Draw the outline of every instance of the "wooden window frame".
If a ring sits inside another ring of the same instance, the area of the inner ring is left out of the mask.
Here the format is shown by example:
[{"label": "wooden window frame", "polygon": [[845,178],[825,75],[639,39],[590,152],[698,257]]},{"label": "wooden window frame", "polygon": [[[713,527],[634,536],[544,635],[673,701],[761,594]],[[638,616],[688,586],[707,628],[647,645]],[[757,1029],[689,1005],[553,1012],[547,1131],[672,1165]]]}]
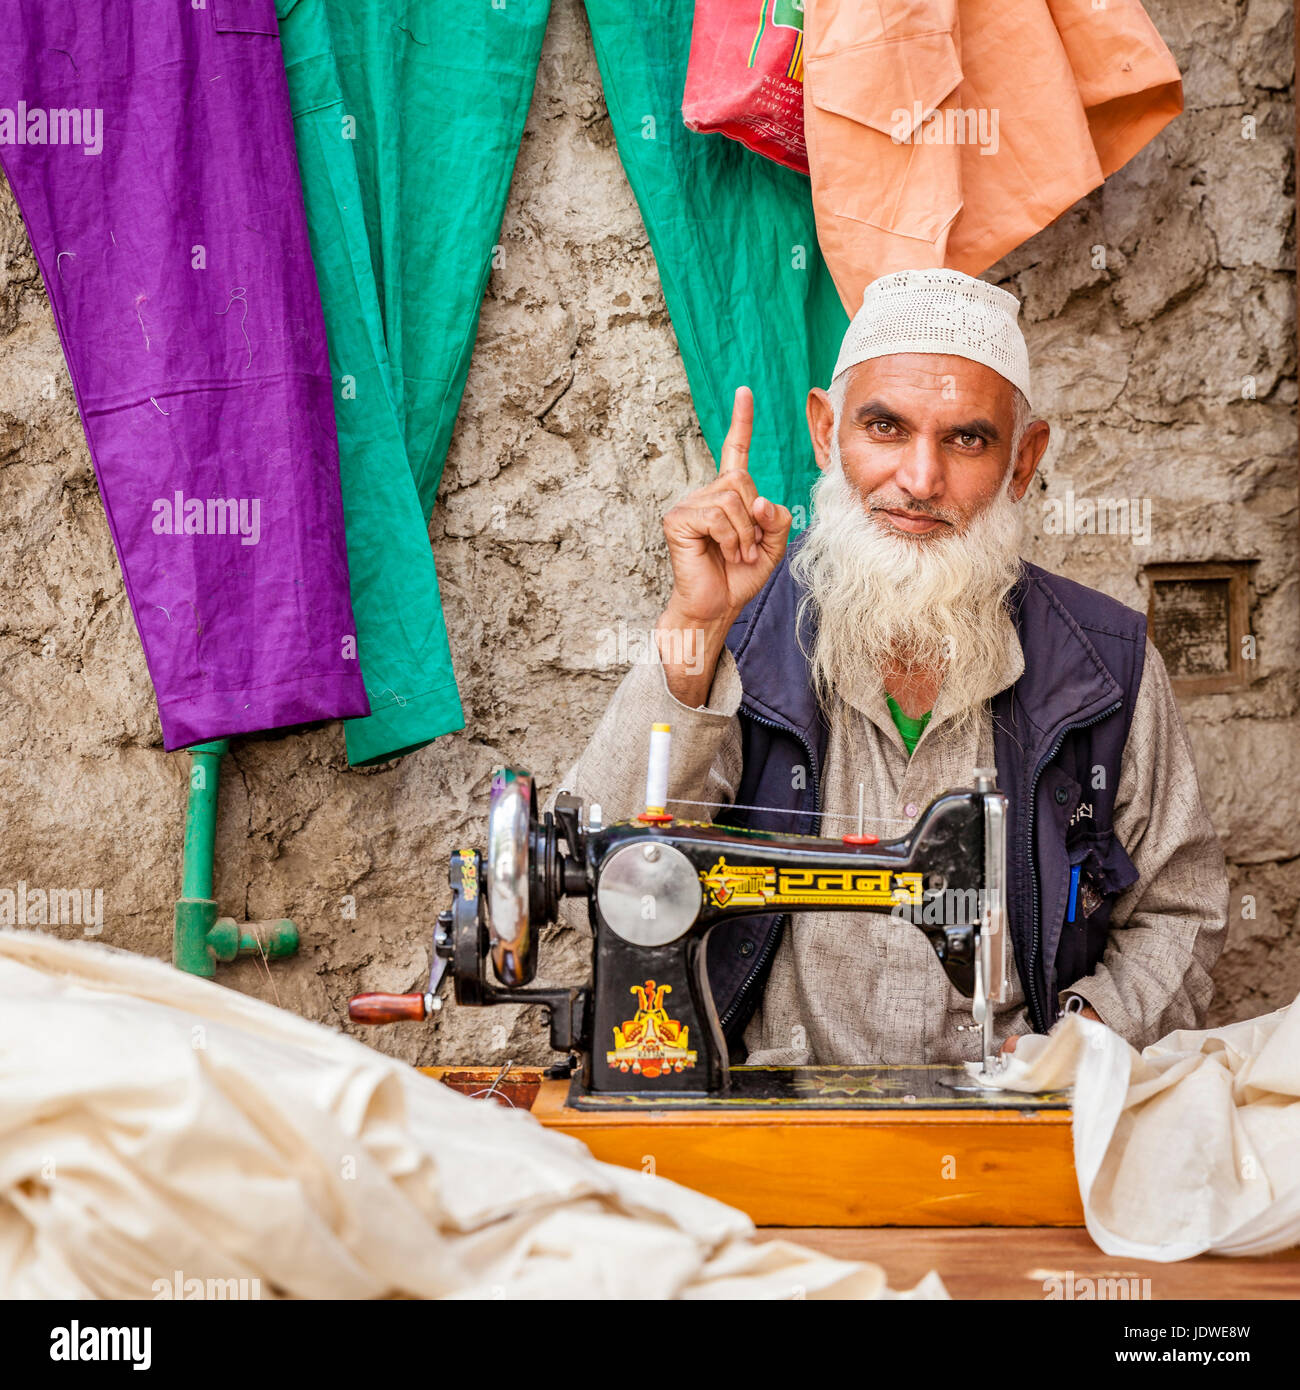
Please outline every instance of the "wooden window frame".
[{"label": "wooden window frame", "polygon": [[1157,583],[1205,580],[1228,580],[1227,616],[1228,620],[1229,667],[1227,672],[1198,676],[1179,676],[1169,672],[1174,692],[1185,695],[1219,693],[1242,689],[1250,684],[1257,663],[1246,659],[1242,650],[1242,639],[1250,635],[1250,609],[1249,586],[1251,560],[1225,562],[1202,562],[1154,563],[1143,566],[1143,572],[1148,584],[1147,614],[1149,634],[1154,628],[1154,612]]}]

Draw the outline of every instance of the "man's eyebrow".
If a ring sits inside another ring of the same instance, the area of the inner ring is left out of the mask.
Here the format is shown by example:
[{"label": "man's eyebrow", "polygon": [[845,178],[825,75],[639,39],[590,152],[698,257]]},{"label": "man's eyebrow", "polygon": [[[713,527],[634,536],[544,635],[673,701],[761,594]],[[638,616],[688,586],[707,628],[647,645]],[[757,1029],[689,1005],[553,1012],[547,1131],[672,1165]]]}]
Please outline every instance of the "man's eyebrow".
[{"label": "man's eyebrow", "polygon": [[999,442],[1000,432],[994,423],[984,418],[978,418],[957,426],[949,433],[969,433],[978,435],[993,443]]},{"label": "man's eyebrow", "polygon": [[[871,419],[884,420],[900,426],[908,426],[907,418],[881,400],[868,400],[857,407],[853,413],[853,423],[862,424]],[[1001,433],[993,422],[983,417],[953,425],[946,433],[953,434],[968,433],[977,435],[992,443],[1000,442]]]},{"label": "man's eyebrow", "polygon": [[857,407],[853,413],[854,423],[861,424],[870,418],[884,419],[892,423],[903,425],[907,423],[906,418],[880,400],[868,400]]}]

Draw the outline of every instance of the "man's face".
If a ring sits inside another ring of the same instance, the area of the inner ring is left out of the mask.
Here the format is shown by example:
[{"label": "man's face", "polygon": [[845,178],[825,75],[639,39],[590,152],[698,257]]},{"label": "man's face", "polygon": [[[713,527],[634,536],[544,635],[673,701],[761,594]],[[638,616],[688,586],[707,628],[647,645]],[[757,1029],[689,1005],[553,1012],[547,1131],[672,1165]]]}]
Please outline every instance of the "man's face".
[{"label": "man's face", "polygon": [[[868,360],[852,368],[838,430],[839,452],[844,473],[875,522],[887,533],[934,541],[965,530],[993,499],[1005,481],[1017,502],[1023,495],[1047,444],[1048,426],[1038,420],[1025,431],[1013,461],[1014,387],[993,369],[962,357],[915,353]],[[824,470],[830,461],[834,411],[826,391],[813,389],[808,400],[808,421],[819,465]]]}]

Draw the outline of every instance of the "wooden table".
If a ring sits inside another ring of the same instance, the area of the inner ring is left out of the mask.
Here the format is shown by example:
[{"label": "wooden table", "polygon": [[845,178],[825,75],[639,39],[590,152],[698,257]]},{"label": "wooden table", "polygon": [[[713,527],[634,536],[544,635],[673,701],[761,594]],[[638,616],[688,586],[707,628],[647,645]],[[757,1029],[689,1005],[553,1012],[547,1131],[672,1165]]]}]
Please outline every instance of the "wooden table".
[{"label": "wooden table", "polygon": [[938,1272],[951,1296],[958,1299],[1045,1300],[1055,1278],[1063,1294],[1070,1287],[1076,1300],[1099,1287],[1083,1285],[1082,1280],[1124,1281],[1126,1290],[1111,1282],[1100,1289],[1108,1298],[1127,1293],[1152,1300],[1300,1299],[1300,1248],[1256,1258],[1199,1257],[1164,1265],[1103,1255],[1083,1229],[962,1229],[906,1228],[882,1229],[770,1228],[759,1231],[759,1240],[785,1239],[844,1259],[873,1261],[884,1269],[892,1289],[911,1289],[930,1269]]},{"label": "wooden table", "polygon": [[[1166,1265],[1106,1256],[1082,1228],[1083,1217],[1073,1167],[1069,1112],[811,1110],[787,1113],[690,1111],[610,1112],[573,1111],[565,1106],[569,1083],[545,1080],[538,1068],[514,1068],[495,1091],[496,1099],[530,1111],[542,1124],[579,1137],[601,1159],[673,1179],[751,1213],[762,1240],[785,1239],[844,1259],[872,1261],[883,1268],[892,1289],[907,1290],[934,1269],[954,1299],[1045,1300],[1052,1291],[1065,1297],[1149,1300],[1224,1299],[1300,1299],[1300,1249],[1254,1258],[1199,1257]],[[484,1068],[423,1068],[462,1093],[483,1095],[499,1074]]]},{"label": "wooden table", "polygon": [[[544,1125],[581,1139],[599,1160],[666,1177],[745,1211],[758,1226],[819,1227],[927,1226],[1078,1226],[1084,1221],[1073,1166],[1069,1110],[953,1109],[810,1109],[775,1113],[757,1109],[592,1111],[567,1108],[568,1081],[545,1080],[537,1069],[517,1068],[508,1074],[496,1095],[508,1103],[528,1110]],[[496,1071],[475,1068],[427,1068],[429,1073],[466,1094],[483,1094],[494,1082]]]}]

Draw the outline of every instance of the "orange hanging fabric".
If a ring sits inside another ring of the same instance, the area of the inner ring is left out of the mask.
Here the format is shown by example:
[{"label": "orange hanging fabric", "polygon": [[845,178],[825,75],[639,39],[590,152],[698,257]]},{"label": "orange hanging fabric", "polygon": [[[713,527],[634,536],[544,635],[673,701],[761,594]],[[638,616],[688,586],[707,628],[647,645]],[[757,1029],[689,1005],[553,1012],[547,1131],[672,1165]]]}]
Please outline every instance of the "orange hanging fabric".
[{"label": "orange hanging fabric", "polygon": [[976,276],[1044,227],[1128,161],[1182,110],[1181,77],[1172,55],[1137,0],[947,0],[803,0],[806,51],[805,130],[819,241],[846,310],[853,314],[868,282],[899,269],[951,267]]},{"label": "orange hanging fabric", "polygon": [[692,131],[720,133],[779,163],[806,174],[809,170],[804,135],[803,64],[803,29],[805,0],[697,0],[683,102],[683,121]]}]

